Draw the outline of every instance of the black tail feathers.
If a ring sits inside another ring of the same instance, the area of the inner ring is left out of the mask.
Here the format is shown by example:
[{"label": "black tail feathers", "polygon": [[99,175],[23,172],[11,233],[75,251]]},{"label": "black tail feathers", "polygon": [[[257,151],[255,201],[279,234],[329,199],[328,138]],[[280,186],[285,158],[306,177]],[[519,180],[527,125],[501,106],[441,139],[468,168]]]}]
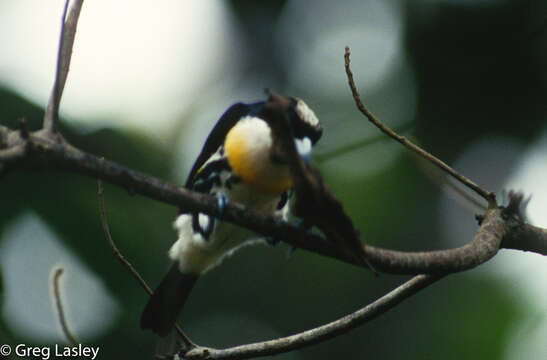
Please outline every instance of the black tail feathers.
[{"label": "black tail feathers", "polygon": [[150,329],[164,338],[170,332],[192,289],[199,276],[198,274],[186,273],[181,273],[178,267],[178,263],[174,263],[149,300],[142,314],[140,323],[141,329]]}]

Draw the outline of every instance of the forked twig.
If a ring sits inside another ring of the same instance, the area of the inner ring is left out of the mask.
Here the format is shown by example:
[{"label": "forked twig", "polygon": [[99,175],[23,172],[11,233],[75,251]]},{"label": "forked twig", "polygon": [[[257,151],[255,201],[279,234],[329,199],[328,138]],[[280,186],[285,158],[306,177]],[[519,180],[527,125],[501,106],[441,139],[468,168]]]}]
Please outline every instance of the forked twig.
[{"label": "forked twig", "polygon": [[495,195],[494,193],[486,190],[458,172],[442,161],[415,144],[403,136],[399,135],[386,125],[381,122],[378,118],[368,110],[360,99],[360,95],[355,84],[352,72],[350,66],[350,48],[346,46],[344,55],[346,72],[350,89],[357,107],[367,118],[371,122],[383,132],[401,144],[419,155],[450,175],[463,184],[471,189],[485,199],[488,203],[490,208],[497,206]]},{"label": "forked twig", "polygon": [[[99,178],[98,183],[98,189],[99,207],[101,222],[105,235],[114,254],[122,264],[122,265],[128,269],[131,274],[135,277],[145,291],[151,296],[153,292],[146,282],[138,272],[119,250],[112,237],[110,232],[108,223],[106,218],[104,202],[104,188],[101,180]],[[180,336],[185,346],[189,349],[196,347],[196,346],[184,333],[178,324],[175,324],[175,329]]]},{"label": "forked twig", "polygon": [[64,268],[57,268],[54,273],[53,278],[53,289],[55,304],[58,314],[59,321],[63,333],[71,345],[76,345],[79,343],[75,337],[70,330],[66,319],[60,293],[59,279],[64,272]]}]

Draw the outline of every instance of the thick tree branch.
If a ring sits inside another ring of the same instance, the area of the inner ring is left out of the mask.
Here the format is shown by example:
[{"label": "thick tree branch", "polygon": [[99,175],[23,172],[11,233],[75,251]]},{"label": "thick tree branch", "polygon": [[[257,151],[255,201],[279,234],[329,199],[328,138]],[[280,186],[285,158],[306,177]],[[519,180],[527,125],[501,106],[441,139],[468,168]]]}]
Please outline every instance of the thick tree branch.
[{"label": "thick tree branch", "polygon": [[[10,167],[17,165],[20,161],[24,160],[26,153],[27,148],[25,143],[21,143],[13,146],[9,146],[5,148],[1,147],[7,145],[0,142],[0,178],[10,171]],[[8,141],[7,136],[4,140]]]},{"label": "thick tree branch", "polygon": [[535,252],[543,255],[547,255],[547,229],[536,227],[526,223],[526,208],[530,198],[525,198],[523,193],[519,192],[510,191],[508,195],[509,203],[503,210],[503,215],[506,220],[506,224],[510,230],[501,245],[503,248],[521,250]]},{"label": "thick tree branch", "polygon": [[[16,159],[2,159],[12,161],[10,170],[17,166],[28,169],[61,170],[83,174],[92,178],[97,178],[127,189],[131,193],[143,195],[152,199],[177,206],[183,209],[203,212],[248,228],[262,235],[272,236],[297,247],[360,266],[364,265],[349,257],[321,235],[315,232],[305,232],[298,227],[275,218],[251,211],[236,203],[229,203],[221,213],[217,207],[216,197],[194,192],[168,183],[162,180],[125,167],[82,151],[63,141],[50,140],[44,132],[31,133],[28,140],[21,139],[17,131],[12,131],[9,137],[16,146],[27,143],[29,151],[17,155]],[[504,237],[513,236],[510,229],[497,208],[487,212],[477,236],[469,244],[457,249],[412,253],[381,249],[371,246],[366,247],[368,261],[377,269],[388,273],[411,274],[461,271],[474,267],[487,260],[497,252],[496,247]],[[528,249],[520,246],[521,250],[536,251],[540,246]]]},{"label": "thick tree branch", "polygon": [[5,165],[16,162],[21,159],[23,159],[25,155],[25,151],[26,147],[25,144],[19,144],[16,146],[10,147],[4,150],[0,150],[0,164],[4,164]]},{"label": "thick tree branch", "polygon": [[46,131],[53,133],[57,132],[59,106],[69,70],[72,52],[79,15],[83,4],[83,0],[75,0],[71,8],[67,19],[67,11],[70,0],[66,0],[63,11],[60,36],[56,67],[55,79],[49,101],[45,113],[43,127]]},{"label": "thick tree branch", "polygon": [[7,137],[10,132],[9,128],[6,127],[2,125],[0,125],[0,150],[7,146]]},{"label": "thick tree branch", "polygon": [[509,225],[510,230],[502,243],[502,247],[508,249],[512,249],[533,252],[543,255],[547,255],[547,229],[540,228],[529,224],[518,223]]},{"label": "thick tree branch", "polygon": [[496,207],[496,203],[495,194],[484,189],[466,177],[459,173],[442,161],[413,143],[405,137],[399,135],[386,125],[382,123],[379,119],[366,108],[361,99],[353,78],[353,74],[350,67],[350,48],[346,46],[345,51],[345,67],[349,85],[357,107],[367,118],[372,123],[383,132],[404,146],[430,162],[441,169],[445,172],[450,175],[463,184],[468,187],[488,201],[490,207]]},{"label": "thick tree branch", "polygon": [[440,279],[443,276],[425,275],[418,275],[365,307],[335,321],[291,336],[224,349],[217,349],[198,347],[182,355],[187,359],[245,359],[263,356],[273,355],[298,349],[324,341],[345,333],[375,318],[391,309],[406,299]]},{"label": "thick tree branch", "polygon": [[487,261],[497,253],[504,238],[509,230],[502,216],[502,208],[488,209],[480,227],[472,241],[460,247],[453,249],[424,252],[400,252],[367,246],[367,254],[370,262],[379,270],[391,273],[411,273],[415,271],[429,273],[446,273],[462,271],[475,267]]}]

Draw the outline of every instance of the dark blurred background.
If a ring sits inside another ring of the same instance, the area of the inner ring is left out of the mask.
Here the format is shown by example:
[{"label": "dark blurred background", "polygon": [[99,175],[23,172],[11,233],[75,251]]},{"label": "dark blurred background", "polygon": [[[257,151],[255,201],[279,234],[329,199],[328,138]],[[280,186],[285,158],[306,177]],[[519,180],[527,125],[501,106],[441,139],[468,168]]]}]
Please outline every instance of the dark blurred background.
[{"label": "dark blurred background", "polygon": [[[364,242],[393,249],[422,250],[455,247],[469,241],[477,227],[473,215],[480,210],[447,187],[441,174],[379,134],[356,109],[348,87],[343,65],[344,46],[352,47],[352,69],[366,105],[385,122],[502,198],[502,189],[516,188],[532,194],[530,221],[545,228],[547,216],[547,2],[541,0],[345,1],[231,1],[202,5],[163,1],[154,9],[132,2],[85,2],[64,101],[62,132],[77,147],[175,183],[182,183],[207,133],[219,116],[232,102],[263,100],[265,88],[304,99],[314,110],[326,128],[314,160],[360,229]],[[74,333],[83,343],[101,347],[100,358],[151,358],[157,341],[153,334],[139,330],[138,322],[147,295],[113,256],[100,226],[95,180],[68,173],[15,172],[0,181],[0,343],[42,345],[64,342],[51,301],[50,272],[53,266],[64,267],[63,296]],[[284,359],[504,359],[547,359],[547,311],[546,296],[547,262],[539,255],[505,251],[476,270],[449,276],[374,321],[333,340],[277,357]],[[247,247],[201,278],[181,315],[184,330],[197,343],[216,348],[285,336],[332,321],[367,304],[409,278],[382,274],[379,278],[366,271],[300,250],[287,259],[287,245]],[[23,115],[33,129],[39,128],[51,81],[62,2],[51,8],[40,1],[0,2],[1,25],[0,94],[0,124],[14,127]],[[154,288],[170,264],[166,254],[175,237],[171,224],[177,210],[106,184],[105,198],[112,234],[120,249]],[[362,144],[350,152],[332,152],[351,144]],[[30,46],[46,33],[42,49]]]}]

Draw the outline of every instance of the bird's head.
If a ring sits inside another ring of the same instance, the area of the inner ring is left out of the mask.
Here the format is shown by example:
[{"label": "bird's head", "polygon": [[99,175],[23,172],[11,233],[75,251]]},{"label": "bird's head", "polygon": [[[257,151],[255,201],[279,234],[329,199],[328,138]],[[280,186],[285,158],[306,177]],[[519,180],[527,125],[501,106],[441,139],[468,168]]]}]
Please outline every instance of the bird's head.
[{"label": "bird's head", "polygon": [[[307,162],[311,155],[312,146],[318,141],[322,134],[322,129],[316,114],[300,99],[280,96],[272,93],[266,102],[256,104],[253,111],[241,118],[227,133],[224,146],[228,159],[234,173],[246,183],[251,185],[260,191],[268,193],[280,193],[292,187],[292,181],[283,151],[278,147],[279,143],[275,137],[276,132],[271,130],[275,120],[281,116],[287,122],[290,135],[294,140],[299,155]],[[275,102],[278,113],[272,114],[270,105]]]}]

